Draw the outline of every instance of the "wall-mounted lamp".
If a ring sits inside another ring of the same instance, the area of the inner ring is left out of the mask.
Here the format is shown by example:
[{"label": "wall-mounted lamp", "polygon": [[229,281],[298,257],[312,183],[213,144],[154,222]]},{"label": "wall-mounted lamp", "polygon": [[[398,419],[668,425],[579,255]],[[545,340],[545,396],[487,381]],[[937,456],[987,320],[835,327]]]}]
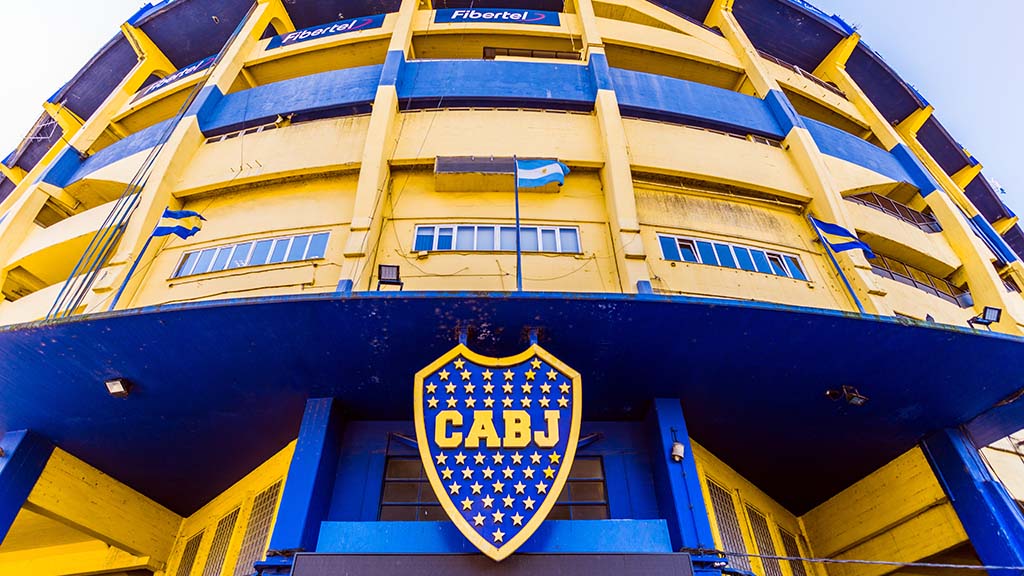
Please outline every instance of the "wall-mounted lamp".
[{"label": "wall-mounted lamp", "polygon": [[380,290],[381,285],[396,285],[400,287],[400,290],[404,289],[404,283],[401,279],[400,272],[400,266],[396,265],[392,265],[380,264],[378,267],[378,279],[377,290]]},{"label": "wall-mounted lamp", "polygon": [[124,378],[116,378],[105,381],[105,385],[109,394],[115,398],[126,398],[129,394],[132,386],[130,381]]},{"label": "wall-mounted lamp", "polygon": [[981,314],[968,320],[967,323],[973,327],[975,324],[985,326],[988,330],[992,330],[989,325],[1000,322],[1002,310],[1000,308],[985,306]]},{"label": "wall-mounted lamp", "polygon": [[863,406],[868,401],[868,397],[860,394],[858,390],[852,386],[844,385],[839,389],[831,389],[825,392],[827,398],[834,401],[844,400],[848,404],[852,406]]},{"label": "wall-mounted lamp", "polygon": [[671,448],[671,457],[674,462],[680,462],[684,459],[685,453],[685,448],[684,444],[678,441],[673,441]]}]

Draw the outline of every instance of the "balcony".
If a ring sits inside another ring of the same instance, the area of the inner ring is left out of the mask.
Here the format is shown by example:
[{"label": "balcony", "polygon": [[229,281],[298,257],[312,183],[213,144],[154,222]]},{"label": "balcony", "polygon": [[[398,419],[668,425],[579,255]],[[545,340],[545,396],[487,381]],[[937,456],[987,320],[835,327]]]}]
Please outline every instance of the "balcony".
[{"label": "balcony", "polygon": [[884,256],[879,255],[873,259],[869,259],[873,272],[879,275],[916,288],[964,308],[973,307],[973,300],[968,290],[958,287],[943,279],[938,278],[911,266]]},{"label": "balcony", "polygon": [[941,232],[941,228],[937,221],[931,216],[915,210],[883,196],[873,193],[866,193],[848,197],[844,199],[878,210],[903,221],[916,226],[925,232],[934,233]]}]

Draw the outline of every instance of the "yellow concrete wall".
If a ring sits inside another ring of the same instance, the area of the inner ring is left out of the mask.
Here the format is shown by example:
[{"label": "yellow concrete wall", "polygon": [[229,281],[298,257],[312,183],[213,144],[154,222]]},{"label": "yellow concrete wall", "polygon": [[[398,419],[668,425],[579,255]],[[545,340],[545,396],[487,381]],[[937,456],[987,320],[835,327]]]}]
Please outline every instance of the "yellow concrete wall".
[{"label": "yellow concrete wall", "polygon": [[[921,450],[915,447],[801,517],[813,554],[818,557],[916,562],[947,550],[966,541],[967,537],[950,503]],[[829,565],[829,576],[875,576],[894,571],[892,566],[838,565]]]}]

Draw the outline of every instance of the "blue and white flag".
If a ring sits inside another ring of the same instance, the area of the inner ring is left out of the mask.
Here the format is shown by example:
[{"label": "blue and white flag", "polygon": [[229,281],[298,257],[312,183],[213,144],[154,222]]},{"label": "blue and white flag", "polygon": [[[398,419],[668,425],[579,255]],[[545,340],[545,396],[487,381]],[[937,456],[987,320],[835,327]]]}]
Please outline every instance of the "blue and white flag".
[{"label": "blue and white flag", "polygon": [[869,245],[860,240],[854,233],[838,225],[817,220],[813,217],[808,218],[817,229],[824,242],[835,252],[859,249],[863,250],[865,257],[870,259],[876,257]]},{"label": "blue and white flag", "polygon": [[193,235],[199,231],[202,227],[202,222],[206,220],[197,212],[185,210],[175,211],[166,208],[157,226],[153,232],[152,236],[165,236],[174,234],[184,239]]},{"label": "blue and white flag", "polygon": [[557,182],[559,186],[563,185],[565,176],[571,171],[566,165],[558,160],[544,159],[516,159],[517,186],[521,188],[528,188],[541,187],[552,182]]}]

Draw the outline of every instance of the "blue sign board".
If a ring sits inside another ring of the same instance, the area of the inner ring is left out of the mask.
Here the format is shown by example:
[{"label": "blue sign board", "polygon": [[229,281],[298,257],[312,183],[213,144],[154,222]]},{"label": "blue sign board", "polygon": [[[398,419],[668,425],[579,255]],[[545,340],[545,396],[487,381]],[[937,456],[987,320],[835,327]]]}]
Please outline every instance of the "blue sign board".
[{"label": "blue sign board", "polygon": [[216,59],[215,55],[195,62],[179,70],[174,73],[159,80],[148,86],[139,93],[133,100],[137,100],[162,88],[194,74],[207,69],[213,65]]},{"label": "blue sign board", "polygon": [[560,26],[559,12],[519,9],[485,8],[471,8],[469,9],[439,9],[435,11],[434,23],[505,23],[539,25]]},{"label": "blue sign board", "polygon": [[270,41],[267,47],[268,50],[301,42],[312,40],[319,38],[363,30],[379,28],[383,25],[385,14],[377,14],[371,16],[355,18],[335,22],[311,27],[274,37]]}]

